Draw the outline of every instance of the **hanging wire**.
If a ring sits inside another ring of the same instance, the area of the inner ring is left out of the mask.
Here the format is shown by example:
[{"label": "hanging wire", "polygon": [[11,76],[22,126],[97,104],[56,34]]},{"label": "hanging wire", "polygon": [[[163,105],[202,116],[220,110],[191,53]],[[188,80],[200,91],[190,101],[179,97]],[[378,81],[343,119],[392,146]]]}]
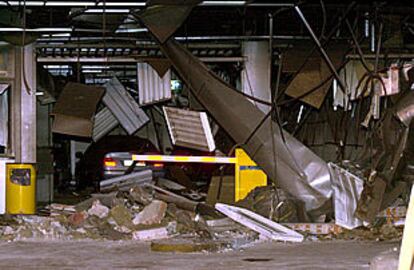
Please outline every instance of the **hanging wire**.
[{"label": "hanging wire", "polygon": [[25,56],[26,28],[26,0],[24,0],[23,7],[23,30],[22,37],[21,52],[22,70],[22,74],[23,80],[25,87],[25,89],[28,95],[31,95],[32,91],[31,87],[30,87],[26,77],[26,73]]}]

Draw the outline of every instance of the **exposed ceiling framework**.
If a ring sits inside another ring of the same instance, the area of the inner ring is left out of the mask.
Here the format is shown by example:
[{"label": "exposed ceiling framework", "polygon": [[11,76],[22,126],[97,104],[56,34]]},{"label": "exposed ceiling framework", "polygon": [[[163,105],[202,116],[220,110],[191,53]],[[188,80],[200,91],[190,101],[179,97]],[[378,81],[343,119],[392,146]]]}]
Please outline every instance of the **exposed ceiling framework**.
[{"label": "exposed ceiling framework", "polygon": [[[107,65],[129,64],[151,58],[161,58],[162,54],[145,27],[134,19],[131,13],[146,8],[146,0],[73,1],[53,0],[55,1],[0,1],[0,39],[19,43],[24,32],[27,40],[37,42],[38,61],[46,65],[51,64],[73,65],[73,63]],[[281,48],[291,47],[298,43],[312,42],[308,34],[293,8],[297,1],[268,1],[264,0],[242,1],[231,0],[227,1],[211,0],[213,1],[202,1],[193,11],[185,23],[176,33],[176,39],[190,46],[192,53],[203,60],[213,62],[239,62],[243,60],[241,53],[241,44],[243,40],[269,40],[269,16],[273,16],[273,46],[276,52]],[[363,35],[365,25],[382,20],[385,26],[384,41],[395,33],[403,43],[394,46],[390,53],[410,54],[412,50],[414,26],[413,9],[408,7],[401,1],[376,2],[368,1],[358,1],[348,19],[355,25],[358,35]],[[306,1],[300,2],[300,6],[315,32],[323,39],[325,33],[334,27],[351,1]],[[349,41],[351,38],[345,27],[341,27],[332,39]],[[360,44],[369,53],[369,40]]]}]

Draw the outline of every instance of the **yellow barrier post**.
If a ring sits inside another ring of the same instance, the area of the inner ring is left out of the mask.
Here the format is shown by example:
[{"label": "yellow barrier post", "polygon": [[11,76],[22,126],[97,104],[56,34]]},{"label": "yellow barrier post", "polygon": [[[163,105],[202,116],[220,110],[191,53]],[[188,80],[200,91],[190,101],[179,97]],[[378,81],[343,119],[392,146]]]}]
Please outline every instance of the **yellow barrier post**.
[{"label": "yellow barrier post", "polygon": [[6,212],[9,214],[34,214],[36,210],[35,191],[35,185],[36,187],[35,178],[35,170],[33,164],[6,164]]},{"label": "yellow barrier post", "polygon": [[405,222],[403,236],[402,241],[399,258],[399,265],[398,270],[411,270],[412,268],[414,252],[414,195],[414,186],[413,184],[411,191],[410,199]]},{"label": "yellow barrier post", "polygon": [[236,202],[246,197],[249,192],[255,188],[259,186],[267,186],[267,176],[261,169],[247,154],[243,149],[239,148],[236,151],[235,177],[235,200]]}]

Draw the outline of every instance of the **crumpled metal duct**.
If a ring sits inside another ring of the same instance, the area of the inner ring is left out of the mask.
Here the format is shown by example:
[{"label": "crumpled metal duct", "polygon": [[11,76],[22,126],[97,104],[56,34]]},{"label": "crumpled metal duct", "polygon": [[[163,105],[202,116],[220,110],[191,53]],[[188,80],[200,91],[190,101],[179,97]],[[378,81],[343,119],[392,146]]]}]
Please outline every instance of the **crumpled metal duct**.
[{"label": "crumpled metal duct", "polygon": [[[261,127],[250,139],[247,144],[241,145],[255,162],[260,165],[269,177],[296,200],[303,202],[306,210],[311,211],[331,204],[330,200],[332,193],[329,171],[326,163],[290,134],[283,131],[287,143],[283,142],[278,125],[268,117]],[[165,56],[169,58],[177,71],[199,101],[216,121],[220,124],[237,143],[242,144],[246,141],[259,122],[264,118],[265,114],[254,106],[249,100],[236,93],[237,90],[233,89],[212,72],[186,49],[174,40],[170,38],[160,46]],[[158,14],[152,17],[156,12],[153,6],[150,15],[143,13],[138,16],[154,35],[158,36],[156,32],[159,21],[164,18]],[[164,13],[170,7],[160,7]]]},{"label": "crumpled metal duct", "polygon": [[409,127],[412,120],[414,116],[414,92],[412,91],[411,91],[401,99],[395,106],[395,114],[398,118],[405,126]]}]

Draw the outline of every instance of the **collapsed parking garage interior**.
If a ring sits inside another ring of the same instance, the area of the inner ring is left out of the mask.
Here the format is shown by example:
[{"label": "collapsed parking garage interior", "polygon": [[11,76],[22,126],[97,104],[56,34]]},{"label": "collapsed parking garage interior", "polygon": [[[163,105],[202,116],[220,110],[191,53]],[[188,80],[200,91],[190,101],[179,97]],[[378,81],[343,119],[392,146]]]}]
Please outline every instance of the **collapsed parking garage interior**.
[{"label": "collapsed parking garage interior", "polygon": [[48,0],[0,1],[0,269],[384,269],[414,270],[414,132],[412,120],[414,113],[414,4],[404,1],[296,1],[108,0],[74,1]]}]

